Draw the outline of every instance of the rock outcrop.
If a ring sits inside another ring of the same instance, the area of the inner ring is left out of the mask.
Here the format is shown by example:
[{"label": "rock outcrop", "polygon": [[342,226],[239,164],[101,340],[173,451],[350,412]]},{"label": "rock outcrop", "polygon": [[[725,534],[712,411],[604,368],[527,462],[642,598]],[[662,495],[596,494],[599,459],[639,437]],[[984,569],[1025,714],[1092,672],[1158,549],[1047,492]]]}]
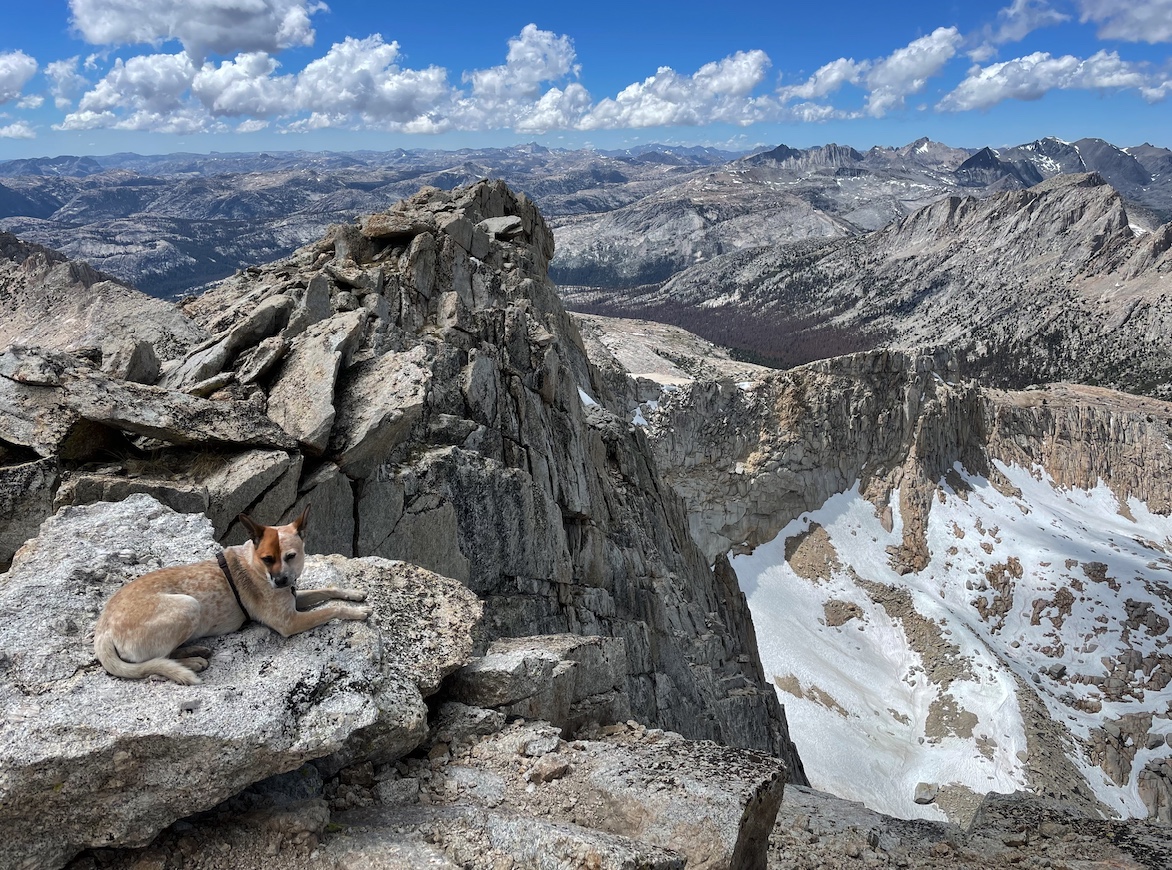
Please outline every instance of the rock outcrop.
[{"label": "rock outcrop", "polygon": [[956,383],[956,367],[946,354],[919,356],[896,351],[880,351],[819,362],[785,372],[764,373],[752,381],[698,380],[667,392],[649,419],[648,435],[667,478],[688,504],[692,532],[710,560],[723,553],[748,551],[773,538],[791,520],[858,482],[863,494],[882,505],[894,490],[917,507],[904,513],[904,541],[896,557],[909,571],[922,563],[924,552],[922,513],[925,494],[956,460],[986,468],[980,448],[984,427],[978,390],[972,382]]},{"label": "rock outcrop", "polygon": [[4,315],[0,322],[0,349],[16,342],[59,349],[84,350],[94,356],[103,370],[130,381],[153,382],[158,376],[159,359],[174,356],[207,337],[185,318],[170,304],[148,296],[82,262],[70,261],[55,251],[21,241],[10,233],[0,232],[0,304]]},{"label": "rock outcrop", "polygon": [[0,378],[12,402],[0,407],[0,507],[13,527],[2,540],[10,547],[54,507],[145,492],[180,511],[207,511],[223,543],[244,538],[233,518],[244,509],[264,523],[314,504],[314,549],[328,553],[401,559],[462,581],[485,602],[475,641],[481,652],[496,638],[568,632],[622,638],[626,647],[626,687],[633,718],[692,737],[779,753],[804,781],[775,694],[763,681],[751,621],[731,571],[712,571],[688,534],[684,506],[654,466],[642,432],[605,409],[614,403],[546,274],[554,238],[532,202],[495,182],[449,193],[430,188],[357,226],[341,226],[284,262],[249,268],[184,306],[186,317],[207,338],[164,364],[157,385],[132,385],[104,374],[80,358],[29,350],[10,351]]},{"label": "rock outcrop", "polygon": [[373,611],[368,623],[340,622],[286,639],[260,624],[209,642],[214,652],[203,684],[194,686],[121,680],[108,676],[92,657],[92,628],[104,603],[122,583],[150,569],[211,557],[218,550],[209,520],[197,514],[177,514],[146,495],[133,495],[120,502],[66,508],[44,524],[40,536],[23,547],[0,585],[0,703],[5,713],[0,729],[0,820],[8,832],[0,846],[0,865],[23,868],[58,868],[82,847],[144,845],[174,820],[210,808],[255,782],[297,768],[313,758],[327,774],[356,761],[390,763],[414,750],[428,737],[426,697],[438,689],[443,677],[471,659],[471,630],[481,615],[481,603],[459,583],[407,564],[375,558],[310,557],[301,583],[307,588],[330,585],[365,589]]},{"label": "rock outcrop", "polygon": [[143,861],[165,868],[267,867],[275,858],[296,867],[548,866],[552,860],[569,866],[763,869],[787,771],[777,757],[698,741],[622,719],[629,706],[625,644],[620,638],[559,635],[499,640],[482,659],[471,657],[473,627],[482,615],[482,604],[462,584],[405,563],[373,557],[310,556],[299,585],[362,588],[373,611],[367,622],[340,621],[285,639],[258,623],[210,640],[210,665],[198,686],[116,679],[92,659],[92,629],[101,606],[121,584],[147,570],[208,556],[217,550],[207,518],[174,512],[141,493],[121,501],[63,508],[20,551],[0,587],[0,766],[0,820],[9,832],[0,847],[0,864],[24,870],[61,867],[83,850],[76,866],[137,867]]}]

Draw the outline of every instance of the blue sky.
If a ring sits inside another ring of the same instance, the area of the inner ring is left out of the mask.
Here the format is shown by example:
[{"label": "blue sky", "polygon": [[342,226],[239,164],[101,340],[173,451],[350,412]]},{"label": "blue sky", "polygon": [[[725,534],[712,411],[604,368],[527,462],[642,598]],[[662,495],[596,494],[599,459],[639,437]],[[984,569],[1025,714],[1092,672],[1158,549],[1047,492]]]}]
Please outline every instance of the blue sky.
[{"label": "blue sky", "polygon": [[329,0],[41,0],[33,14],[17,14],[15,0],[0,34],[0,158],[69,154],[469,147],[535,141],[551,146],[614,148],[649,142],[749,148],[782,143],[802,147],[833,141],[858,147],[905,144],[923,135],[956,146],[1008,145],[1052,135],[1067,139],[1095,136],[1126,146],[1146,141],[1172,148],[1172,0],[1011,0],[1007,2],[797,3],[588,2],[543,9],[540,4],[400,4]]}]

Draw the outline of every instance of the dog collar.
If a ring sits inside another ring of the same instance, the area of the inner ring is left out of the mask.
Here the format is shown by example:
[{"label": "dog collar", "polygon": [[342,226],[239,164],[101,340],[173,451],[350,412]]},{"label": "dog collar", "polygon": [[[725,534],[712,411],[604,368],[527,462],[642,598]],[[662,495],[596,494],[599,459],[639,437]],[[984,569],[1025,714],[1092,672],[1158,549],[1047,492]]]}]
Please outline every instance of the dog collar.
[{"label": "dog collar", "polygon": [[224,552],[222,551],[217,554],[217,561],[222,572],[240,608],[247,619],[252,618],[244,605],[230,571]]}]

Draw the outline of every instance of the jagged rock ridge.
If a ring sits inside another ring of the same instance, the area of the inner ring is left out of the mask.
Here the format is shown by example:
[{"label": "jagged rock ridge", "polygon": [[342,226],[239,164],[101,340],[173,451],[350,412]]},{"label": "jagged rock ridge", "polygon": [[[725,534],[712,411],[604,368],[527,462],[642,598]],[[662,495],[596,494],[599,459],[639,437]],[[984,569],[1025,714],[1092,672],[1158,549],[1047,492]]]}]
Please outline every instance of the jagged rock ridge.
[{"label": "jagged rock ridge", "polygon": [[587,361],[578,335],[546,275],[553,236],[532,203],[495,182],[450,194],[431,188],[358,226],[342,226],[285,262],[251,268],[187,305],[186,312],[207,337],[181,358],[165,362],[159,385],[135,385],[105,378],[77,357],[15,350],[4,357],[0,433],[8,463],[1,468],[6,523],[46,515],[53,506],[148,493],[180,510],[208,512],[222,541],[244,535],[233,518],[244,509],[264,523],[313,503],[318,550],[404,559],[462,581],[486,602],[479,643],[498,637],[569,631],[623,637],[628,647],[630,708],[637,718],[690,736],[782,753],[802,780],[774,694],[762,684],[752,629],[735,577],[722,565],[714,574],[690,538],[681,501],[662,483],[639,432],[604,409],[608,391]]}]

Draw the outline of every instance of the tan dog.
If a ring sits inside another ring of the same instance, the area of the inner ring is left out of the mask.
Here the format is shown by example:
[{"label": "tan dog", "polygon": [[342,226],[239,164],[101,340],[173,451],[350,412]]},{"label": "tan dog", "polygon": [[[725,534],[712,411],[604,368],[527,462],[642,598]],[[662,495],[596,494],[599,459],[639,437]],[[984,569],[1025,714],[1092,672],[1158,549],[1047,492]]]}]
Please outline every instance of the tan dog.
[{"label": "tan dog", "polygon": [[243,513],[239,517],[252,541],[226,548],[218,559],[153,571],[126,584],[108,601],[95,627],[94,648],[97,658],[111,675],[135,679],[157,674],[184,685],[201,682],[195,673],[206,669],[210,649],[184,645],[198,638],[234,632],[251,618],[270,627],[286,637],[326,623],[334,618],[365,620],[371,608],[337,604],[308,611],[300,610],[327,600],[363,601],[366,592],[344,589],[295,590],[293,586],[305,566],[304,539],[308,508],[290,524],[273,527],[260,525]]}]

